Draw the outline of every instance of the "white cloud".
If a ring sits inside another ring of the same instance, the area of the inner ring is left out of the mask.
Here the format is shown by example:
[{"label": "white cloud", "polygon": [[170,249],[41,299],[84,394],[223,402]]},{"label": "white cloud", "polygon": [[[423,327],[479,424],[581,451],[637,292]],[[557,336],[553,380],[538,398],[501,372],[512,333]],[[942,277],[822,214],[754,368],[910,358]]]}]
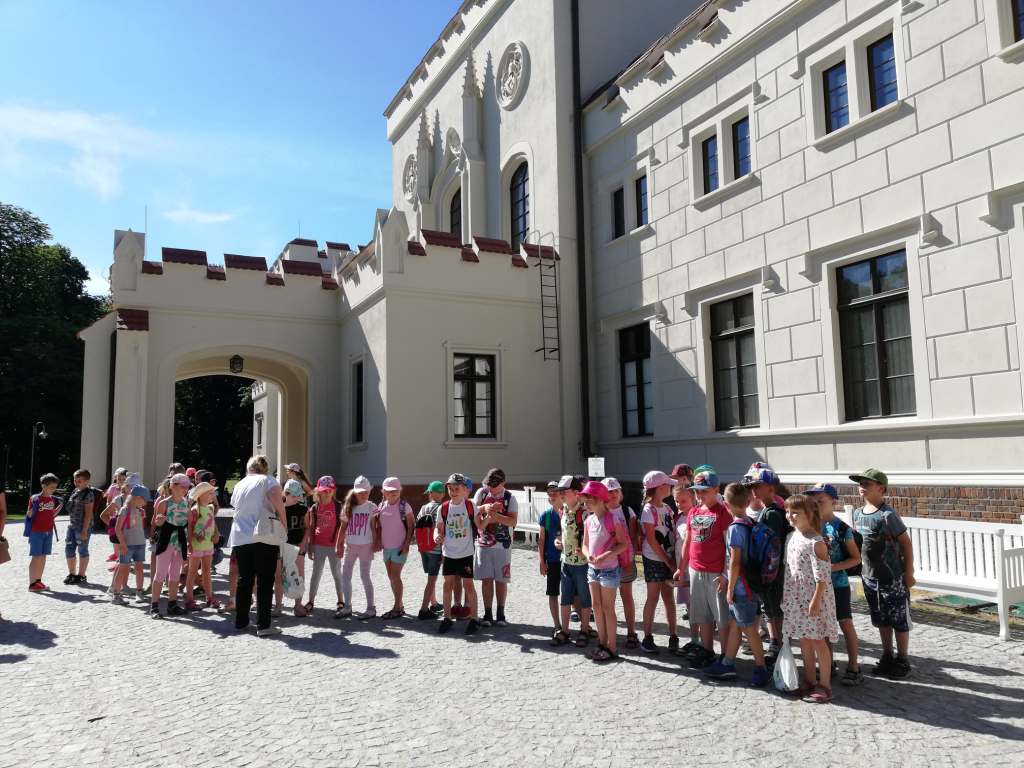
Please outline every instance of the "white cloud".
[{"label": "white cloud", "polygon": [[187,206],[181,205],[174,209],[162,212],[163,217],[173,222],[206,225],[225,223],[234,219],[236,214],[229,212],[213,212],[197,210]]},{"label": "white cloud", "polygon": [[100,198],[107,199],[120,193],[122,164],[125,158],[154,157],[167,152],[170,147],[168,138],[127,122],[119,116],[110,114],[96,114],[72,110],[52,110],[13,104],[0,104],[0,158],[7,164],[27,164],[21,148],[28,144],[58,145],[70,151],[71,155],[60,167],[76,184],[92,191]]}]

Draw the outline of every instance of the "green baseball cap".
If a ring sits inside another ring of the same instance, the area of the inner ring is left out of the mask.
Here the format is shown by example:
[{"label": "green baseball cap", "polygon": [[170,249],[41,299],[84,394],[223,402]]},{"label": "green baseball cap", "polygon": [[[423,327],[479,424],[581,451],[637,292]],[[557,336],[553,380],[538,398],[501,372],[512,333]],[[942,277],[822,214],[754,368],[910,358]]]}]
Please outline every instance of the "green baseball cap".
[{"label": "green baseball cap", "polygon": [[873,468],[869,468],[858,474],[853,474],[849,476],[852,481],[859,484],[865,481],[869,481],[877,483],[884,486],[888,486],[889,482],[886,474],[880,470]]},{"label": "green baseball cap", "polygon": [[433,481],[429,483],[426,489],[426,494],[433,493],[445,493],[445,488],[444,484],[440,481]]}]

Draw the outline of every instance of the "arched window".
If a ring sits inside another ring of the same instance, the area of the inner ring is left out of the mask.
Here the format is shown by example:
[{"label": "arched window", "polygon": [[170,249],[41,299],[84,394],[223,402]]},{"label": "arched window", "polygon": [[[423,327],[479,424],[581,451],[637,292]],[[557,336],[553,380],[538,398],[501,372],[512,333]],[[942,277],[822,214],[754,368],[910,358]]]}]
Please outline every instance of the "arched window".
[{"label": "arched window", "polygon": [[450,203],[449,214],[449,233],[461,236],[462,232],[462,211],[461,188],[454,193]]},{"label": "arched window", "polygon": [[529,193],[528,186],[529,178],[528,163],[522,162],[513,174],[510,184],[510,242],[513,248],[518,249],[520,244],[526,241],[529,228]]}]

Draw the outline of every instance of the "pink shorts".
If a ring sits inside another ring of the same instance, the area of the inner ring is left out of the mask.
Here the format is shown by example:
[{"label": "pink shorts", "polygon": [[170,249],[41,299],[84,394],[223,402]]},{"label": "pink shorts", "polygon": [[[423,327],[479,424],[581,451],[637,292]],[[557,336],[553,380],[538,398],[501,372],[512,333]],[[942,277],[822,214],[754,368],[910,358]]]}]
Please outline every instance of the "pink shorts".
[{"label": "pink shorts", "polygon": [[200,559],[210,557],[212,557],[214,553],[214,548],[209,550],[192,551],[188,554],[190,559]]},{"label": "pink shorts", "polygon": [[175,547],[170,546],[156,557],[156,565],[153,580],[162,582],[175,581],[179,580],[183,561],[180,550]]}]

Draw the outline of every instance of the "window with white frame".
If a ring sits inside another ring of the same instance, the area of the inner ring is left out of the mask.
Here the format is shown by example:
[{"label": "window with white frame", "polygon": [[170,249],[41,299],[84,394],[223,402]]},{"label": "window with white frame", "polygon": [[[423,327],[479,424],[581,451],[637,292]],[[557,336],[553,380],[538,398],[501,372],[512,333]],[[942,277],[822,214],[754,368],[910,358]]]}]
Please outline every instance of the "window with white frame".
[{"label": "window with white frame", "polygon": [[264,421],[264,414],[261,412],[255,415],[256,431],[256,445],[257,451],[262,451],[264,439],[263,431]]},{"label": "window with white frame", "polygon": [[759,426],[759,410],[755,342],[755,325],[753,295],[749,293],[710,305],[710,336],[712,359],[716,430]]},{"label": "window with white frame", "polygon": [[986,30],[989,41],[989,52],[1005,60],[1012,61],[1024,59],[1024,0],[984,0]]},{"label": "window with white frame", "polygon": [[453,357],[453,401],[454,437],[458,439],[473,438],[493,438],[497,437],[496,356],[492,354],[471,354],[455,353]]},{"label": "window with white frame", "polygon": [[729,189],[737,189],[742,185],[735,183],[748,179],[753,179],[754,162],[749,103],[736,104],[735,99],[731,108],[727,107],[717,115],[696,126],[690,134],[689,148],[691,160],[692,196],[697,206],[727,194]]}]

